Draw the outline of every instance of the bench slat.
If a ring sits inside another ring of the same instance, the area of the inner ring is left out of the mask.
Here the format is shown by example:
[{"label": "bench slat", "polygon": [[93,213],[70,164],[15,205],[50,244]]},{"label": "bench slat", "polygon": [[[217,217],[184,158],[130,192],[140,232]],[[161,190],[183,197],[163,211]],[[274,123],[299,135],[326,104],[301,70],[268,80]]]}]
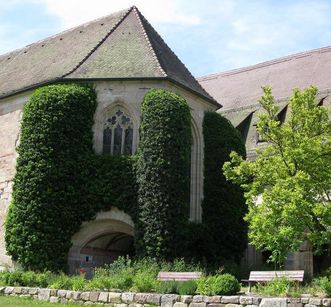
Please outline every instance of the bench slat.
[{"label": "bench slat", "polygon": [[273,279],[273,278],[282,277],[286,277],[292,280],[303,281],[304,273],[303,269],[298,271],[252,271],[250,272],[249,281],[269,281]]},{"label": "bench slat", "polygon": [[158,280],[165,281],[173,280],[178,281],[186,281],[190,280],[199,279],[202,275],[202,273],[200,272],[159,272],[158,276]]}]

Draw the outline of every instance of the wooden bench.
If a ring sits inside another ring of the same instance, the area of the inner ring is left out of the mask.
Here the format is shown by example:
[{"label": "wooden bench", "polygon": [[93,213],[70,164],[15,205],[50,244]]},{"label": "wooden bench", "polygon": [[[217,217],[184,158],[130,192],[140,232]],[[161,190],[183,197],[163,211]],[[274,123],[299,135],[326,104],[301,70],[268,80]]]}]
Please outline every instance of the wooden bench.
[{"label": "wooden bench", "polygon": [[158,276],[158,280],[163,281],[186,281],[199,279],[202,275],[202,273],[200,272],[159,272]]},{"label": "wooden bench", "polygon": [[291,280],[302,282],[304,277],[304,270],[299,270],[297,271],[291,270],[289,271],[252,271],[251,270],[250,275],[248,280],[241,280],[244,282],[248,282],[249,284],[249,292],[251,291],[251,287],[252,283],[261,283],[271,281],[272,279],[285,277]]}]

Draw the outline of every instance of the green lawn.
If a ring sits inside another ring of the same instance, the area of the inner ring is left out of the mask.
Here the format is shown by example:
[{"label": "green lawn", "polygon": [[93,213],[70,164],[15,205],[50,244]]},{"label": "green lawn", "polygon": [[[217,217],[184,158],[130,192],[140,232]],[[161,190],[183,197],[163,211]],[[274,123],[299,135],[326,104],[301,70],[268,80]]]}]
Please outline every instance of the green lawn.
[{"label": "green lawn", "polygon": [[[66,306],[70,306],[75,307],[80,306],[80,304],[74,303],[61,304],[59,303],[52,303],[35,300],[28,298],[24,298],[12,296],[0,296],[0,306],[7,307],[32,307],[36,306],[41,307],[45,307]],[[95,305],[88,305],[91,306],[97,306]]]}]

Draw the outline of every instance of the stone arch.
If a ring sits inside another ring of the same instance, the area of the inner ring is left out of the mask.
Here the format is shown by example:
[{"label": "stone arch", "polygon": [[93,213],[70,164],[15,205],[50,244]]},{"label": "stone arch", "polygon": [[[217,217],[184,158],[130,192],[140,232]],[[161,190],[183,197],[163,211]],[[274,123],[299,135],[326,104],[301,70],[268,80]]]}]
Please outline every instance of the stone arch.
[{"label": "stone arch", "polygon": [[[115,207],[108,211],[99,212],[94,220],[83,223],[80,229],[72,238],[72,246],[69,251],[68,256],[69,273],[76,273],[79,268],[83,268],[87,269],[99,266],[105,263],[110,263],[120,255],[130,254],[133,247],[134,228],[134,224],[130,216],[124,212]],[[116,251],[110,249],[115,246],[121,249]]]},{"label": "stone arch", "polygon": [[202,218],[202,214],[201,201],[203,197],[203,171],[202,150],[203,150],[201,133],[195,120],[192,115],[191,125],[192,129],[192,139],[191,162],[191,174],[190,191],[191,189],[190,196],[190,221],[201,222]]},{"label": "stone arch", "polygon": [[125,113],[129,115],[133,123],[133,136],[132,155],[136,152],[138,144],[139,136],[139,117],[136,113],[132,107],[123,100],[119,98],[107,105],[102,105],[97,108],[95,116],[95,124],[93,129],[94,131],[94,148],[97,153],[101,154],[103,149],[103,128],[104,124],[107,119],[107,117],[116,111],[116,109],[122,109]]}]

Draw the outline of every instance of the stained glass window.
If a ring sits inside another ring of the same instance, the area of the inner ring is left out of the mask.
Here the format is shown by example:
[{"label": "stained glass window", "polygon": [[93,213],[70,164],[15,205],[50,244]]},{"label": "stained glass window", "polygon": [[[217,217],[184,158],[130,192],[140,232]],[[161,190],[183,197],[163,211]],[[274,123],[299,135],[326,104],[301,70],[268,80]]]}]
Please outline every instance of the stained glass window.
[{"label": "stained glass window", "polygon": [[129,116],[125,112],[120,109],[118,109],[107,118],[104,125],[103,138],[103,153],[106,154],[120,155],[121,154],[132,155],[133,137],[133,123]]}]

